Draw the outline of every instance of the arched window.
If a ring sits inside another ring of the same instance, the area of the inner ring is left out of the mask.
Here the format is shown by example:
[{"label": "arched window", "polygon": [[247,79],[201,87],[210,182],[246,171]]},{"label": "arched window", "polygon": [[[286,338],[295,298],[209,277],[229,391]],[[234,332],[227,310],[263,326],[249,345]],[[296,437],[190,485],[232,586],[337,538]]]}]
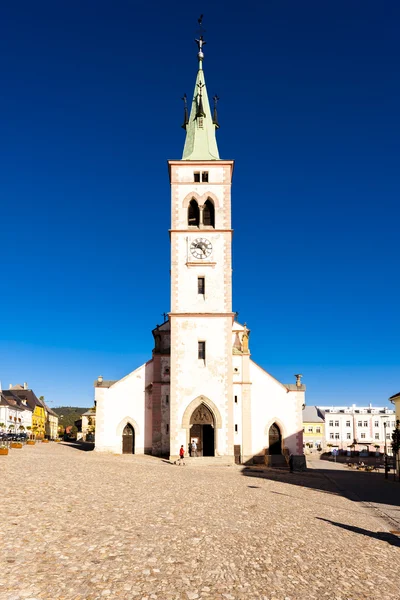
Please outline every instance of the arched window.
[{"label": "arched window", "polygon": [[190,226],[194,226],[199,227],[200,216],[198,204],[194,198],[190,202],[188,209],[188,225]]},{"label": "arched window", "polygon": [[206,226],[210,226],[215,228],[215,211],[213,202],[209,199],[205,202],[203,210],[203,225]]}]

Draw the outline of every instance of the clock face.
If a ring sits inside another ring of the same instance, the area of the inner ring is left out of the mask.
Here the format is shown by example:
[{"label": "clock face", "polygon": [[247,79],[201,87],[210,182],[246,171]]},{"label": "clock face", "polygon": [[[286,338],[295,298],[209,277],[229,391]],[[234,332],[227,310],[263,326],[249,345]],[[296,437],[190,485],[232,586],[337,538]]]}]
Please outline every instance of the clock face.
[{"label": "clock face", "polygon": [[202,259],[206,258],[210,256],[212,251],[212,245],[210,241],[205,238],[197,238],[191,243],[190,250],[193,256],[198,259]]}]

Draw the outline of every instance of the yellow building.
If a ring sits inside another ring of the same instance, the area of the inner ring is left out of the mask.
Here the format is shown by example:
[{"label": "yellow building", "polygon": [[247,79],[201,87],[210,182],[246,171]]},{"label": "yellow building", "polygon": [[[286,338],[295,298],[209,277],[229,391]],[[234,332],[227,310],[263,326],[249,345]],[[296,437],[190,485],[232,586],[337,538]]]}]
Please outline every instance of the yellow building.
[{"label": "yellow building", "polygon": [[400,392],[390,397],[389,399],[395,406],[396,417],[396,421],[399,420],[400,420]]},{"label": "yellow building", "polygon": [[324,413],[314,406],[306,406],[303,410],[303,441],[304,449],[310,451],[319,449],[323,450],[325,446],[325,430]]}]

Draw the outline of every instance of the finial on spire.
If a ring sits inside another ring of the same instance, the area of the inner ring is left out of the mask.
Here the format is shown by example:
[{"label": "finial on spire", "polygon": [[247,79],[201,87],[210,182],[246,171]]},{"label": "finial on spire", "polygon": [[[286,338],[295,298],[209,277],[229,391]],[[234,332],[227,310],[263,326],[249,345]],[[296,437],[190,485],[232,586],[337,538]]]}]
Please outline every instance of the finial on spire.
[{"label": "finial on spire", "polygon": [[218,122],[217,108],[217,104],[220,98],[215,94],[215,95],[213,98],[214,103],[213,114],[213,124],[214,124],[216,129],[219,129],[220,127],[219,123]]},{"label": "finial on spire", "polygon": [[181,127],[186,130],[187,126],[189,122],[188,113],[187,101],[187,97],[186,92],[182,98],[182,99],[184,103],[184,119],[183,123]]},{"label": "finial on spire", "polygon": [[194,40],[198,46],[198,58],[200,62],[204,59],[203,47],[206,43],[204,40],[203,33],[204,35],[205,31],[202,24],[203,19],[203,15],[202,13],[198,19],[199,29],[199,39]]}]

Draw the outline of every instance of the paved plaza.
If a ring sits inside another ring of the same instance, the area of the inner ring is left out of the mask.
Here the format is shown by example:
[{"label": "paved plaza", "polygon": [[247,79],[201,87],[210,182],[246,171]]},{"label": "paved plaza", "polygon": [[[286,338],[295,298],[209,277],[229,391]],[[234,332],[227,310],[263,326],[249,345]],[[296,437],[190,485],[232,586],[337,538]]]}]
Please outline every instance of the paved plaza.
[{"label": "paved plaza", "polygon": [[394,522],[384,518],[373,508],[342,495],[334,480],[315,470],[302,474],[248,471],[239,466],[223,467],[174,466],[165,461],[145,456],[114,456],[82,451],[67,445],[51,443],[11,451],[9,457],[1,457],[2,513],[0,567],[0,600],[91,600],[132,599],[145,600],[194,599],[343,600],[399,600],[400,537],[392,533]]}]

